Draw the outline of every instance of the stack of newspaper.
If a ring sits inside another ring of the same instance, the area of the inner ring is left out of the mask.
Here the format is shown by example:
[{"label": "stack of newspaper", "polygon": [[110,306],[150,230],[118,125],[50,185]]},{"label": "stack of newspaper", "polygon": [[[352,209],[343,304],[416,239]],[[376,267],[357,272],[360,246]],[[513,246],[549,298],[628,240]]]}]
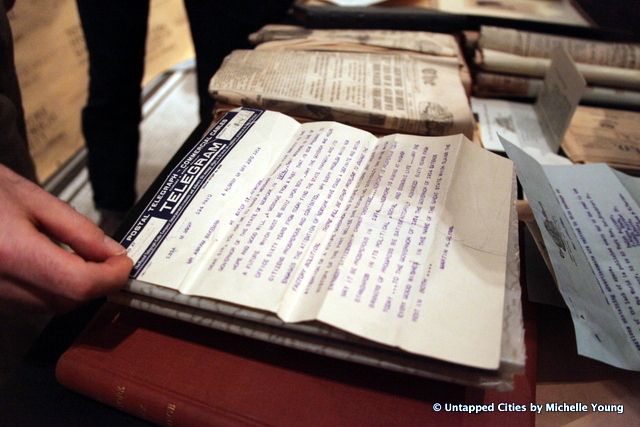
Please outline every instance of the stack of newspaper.
[{"label": "stack of newspaper", "polygon": [[549,66],[551,54],[555,48],[560,46],[565,48],[573,59],[588,85],[584,92],[582,101],[592,104],[625,107],[640,107],[640,44],[605,42],[528,32],[498,27],[482,26],[475,52],[475,62],[479,69],[474,80],[474,95],[488,97],[508,97],[531,98],[536,96],[542,85],[542,78]]},{"label": "stack of newspaper", "polygon": [[[524,138],[534,145],[549,139],[538,131],[538,123],[544,126],[546,121],[565,122],[567,128],[547,151],[556,154],[560,147],[573,163],[606,163],[618,169],[635,174],[640,171],[640,113],[621,108],[640,108],[640,44],[617,44],[530,33],[492,27],[483,27],[476,48],[476,57],[480,69],[475,76],[472,103],[483,133],[483,144],[489,148],[500,147],[496,134],[497,129],[506,129],[520,135],[512,135],[509,139],[517,144]],[[540,107],[539,114],[529,114],[534,109],[531,105],[487,98],[519,98],[540,97],[553,92],[559,93],[575,85],[583,76],[588,86],[573,89],[576,103],[615,104],[620,108],[576,106],[561,109],[574,103],[559,98],[545,107],[555,112],[545,118]],[[549,86],[541,79],[526,76],[541,73],[553,73],[549,51],[564,50],[576,64],[554,72],[558,76],[564,76],[554,85]],[[612,86],[593,86],[594,82]]]},{"label": "stack of newspaper", "polygon": [[468,73],[454,37],[449,35],[420,32],[358,30],[348,31],[310,31],[295,27],[269,26],[251,37],[260,44],[257,49],[237,51],[228,56],[210,83],[210,93],[223,106],[245,106],[277,110],[302,119],[313,120],[334,120],[358,126],[379,134],[399,132],[421,135],[449,135],[462,133],[471,138],[473,133],[473,120],[463,82],[469,87]]},{"label": "stack of newspaper", "polygon": [[308,29],[300,26],[288,25],[267,25],[249,37],[252,44],[257,45],[256,49],[299,50],[319,50],[324,51],[398,53],[413,54],[423,56],[430,56],[434,59],[457,59],[461,80],[467,94],[471,94],[471,75],[459,46],[459,40],[451,34],[418,31],[341,29]]}]

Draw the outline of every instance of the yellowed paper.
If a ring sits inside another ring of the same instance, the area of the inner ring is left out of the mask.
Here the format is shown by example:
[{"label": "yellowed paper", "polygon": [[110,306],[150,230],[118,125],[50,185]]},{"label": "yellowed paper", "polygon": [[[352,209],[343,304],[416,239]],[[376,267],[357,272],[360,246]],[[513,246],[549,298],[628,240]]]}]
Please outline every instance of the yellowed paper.
[{"label": "yellowed paper", "polygon": [[[518,233],[518,217],[515,204],[511,207],[504,308],[503,312],[500,366],[497,371],[479,371],[441,362],[434,359],[409,357],[401,351],[393,351],[319,322],[287,323],[270,313],[211,299],[180,294],[170,289],[138,281],[131,281],[126,290],[112,297],[117,303],[212,328],[314,353],[389,370],[460,384],[478,387],[493,388],[504,391],[513,389],[513,374],[523,372],[525,360],[524,332],[521,299]],[[515,195],[516,181],[514,175],[511,189]]]},{"label": "yellowed paper", "polygon": [[[483,49],[477,52],[476,59],[476,63],[484,70],[510,74],[514,74],[535,77],[540,77],[544,76],[550,64],[550,59],[546,58],[526,57],[489,49]],[[576,63],[577,68],[589,84],[637,90],[640,90],[640,70],[597,65],[580,63]]]},{"label": "yellowed paper", "polygon": [[[216,126],[217,134],[197,145],[203,153],[186,158],[168,180],[123,241],[136,264],[135,280],[166,286],[185,294],[211,298],[274,313],[286,321],[318,320],[373,341],[443,360],[492,370],[499,367],[510,220],[513,198],[513,170],[510,162],[475,146],[460,135],[435,138],[393,135],[378,140],[368,133],[336,123],[320,122],[301,125],[283,115],[267,112],[254,122],[254,110],[241,110],[231,119]],[[208,160],[225,155],[188,204],[184,201]],[[174,212],[181,212],[166,235],[161,233]]]},{"label": "yellowed paper", "polygon": [[378,30],[351,30],[333,29],[329,30],[313,29],[307,29],[303,27],[288,25],[268,25],[250,36],[250,40],[255,44],[259,44],[267,42],[300,39],[307,40],[330,41],[337,43],[359,44],[374,47],[380,47],[388,49],[413,51],[431,55],[457,57],[460,50],[453,35],[420,31]]},{"label": "yellowed paper", "polygon": [[[533,78],[486,72],[480,72],[475,75],[473,92],[475,96],[491,98],[535,98],[542,87],[542,80],[537,78]],[[597,86],[587,86],[584,90],[581,101],[587,104],[614,107],[640,109],[640,91],[612,88]]]},{"label": "yellowed paper", "polygon": [[235,51],[228,57],[212,79],[209,88],[213,97],[225,103],[274,109],[288,114],[320,120],[334,120],[375,129],[388,133],[396,131],[424,135],[446,135],[461,133],[471,137],[473,129],[471,113],[456,64],[447,59],[425,58],[409,55],[362,54],[336,52],[276,51]]},{"label": "yellowed paper", "polygon": [[458,63],[461,81],[467,94],[471,94],[471,74],[456,40],[452,35],[419,31],[379,30],[360,29],[352,30],[318,30],[288,25],[268,25],[250,36],[250,40],[257,45],[256,49],[265,50],[304,50],[369,53],[398,53],[434,56],[441,61],[445,58],[450,58],[452,63]]},{"label": "yellowed paper", "polygon": [[485,26],[481,28],[479,45],[484,49],[490,49],[527,57],[550,58],[552,52],[559,47],[565,48],[569,53],[574,61],[580,63],[622,68],[640,69],[640,44],[634,43],[621,43],[605,42],[529,32],[497,27]]},{"label": "yellowed paper", "polygon": [[587,107],[579,107],[576,112],[562,145],[569,158],[578,163],[596,163],[603,162],[617,168],[638,174],[640,170],[640,124],[640,113],[629,111],[611,109]]}]

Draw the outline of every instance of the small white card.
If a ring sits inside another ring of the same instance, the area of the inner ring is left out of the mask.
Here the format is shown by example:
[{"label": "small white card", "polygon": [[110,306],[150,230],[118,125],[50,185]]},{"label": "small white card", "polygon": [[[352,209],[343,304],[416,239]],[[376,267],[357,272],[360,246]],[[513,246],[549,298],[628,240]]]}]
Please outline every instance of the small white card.
[{"label": "small white card", "polygon": [[578,104],[586,83],[565,49],[561,48],[554,51],[550,68],[547,73],[540,93],[534,105],[501,100],[472,98],[472,108],[480,124],[481,137],[484,147],[492,151],[505,152],[498,136],[500,134],[538,159],[545,159],[545,163],[569,163],[560,161],[555,155],[558,150]]}]

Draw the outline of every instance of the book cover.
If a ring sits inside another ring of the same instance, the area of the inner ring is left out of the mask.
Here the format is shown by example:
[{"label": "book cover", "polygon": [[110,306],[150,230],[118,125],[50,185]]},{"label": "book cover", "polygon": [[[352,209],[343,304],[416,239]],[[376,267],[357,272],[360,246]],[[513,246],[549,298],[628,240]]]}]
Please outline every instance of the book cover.
[{"label": "book cover", "polygon": [[[92,323],[58,362],[56,376],[63,385],[114,407],[158,424],[170,426],[193,425],[203,426],[270,425],[288,426],[301,425],[331,426],[342,425],[400,425],[404,426],[495,425],[534,426],[534,414],[528,410],[530,402],[535,402],[535,323],[527,323],[527,345],[528,353],[526,374],[518,377],[513,392],[501,393],[443,383],[322,357],[221,332],[109,303],[103,307]],[[494,410],[473,414],[467,411],[482,404]],[[528,408],[523,411],[507,411],[509,405]]]}]

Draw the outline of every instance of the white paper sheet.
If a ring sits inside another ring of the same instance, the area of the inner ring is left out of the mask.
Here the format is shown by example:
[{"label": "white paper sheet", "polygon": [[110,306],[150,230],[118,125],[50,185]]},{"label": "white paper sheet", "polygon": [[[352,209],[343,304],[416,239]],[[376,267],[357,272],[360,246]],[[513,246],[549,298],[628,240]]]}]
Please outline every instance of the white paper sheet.
[{"label": "white paper sheet", "polygon": [[426,356],[485,369],[499,368],[510,214],[513,201],[513,168],[510,161],[476,146],[460,135],[441,137],[394,135],[379,139],[367,132],[333,122],[298,123],[280,113],[247,109],[229,112],[166,176],[164,183],[122,241],[136,262],[131,278],[177,290],[183,294],[206,297],[277,314],[283,320],[293,322],[318,320],[368,339]]}]

